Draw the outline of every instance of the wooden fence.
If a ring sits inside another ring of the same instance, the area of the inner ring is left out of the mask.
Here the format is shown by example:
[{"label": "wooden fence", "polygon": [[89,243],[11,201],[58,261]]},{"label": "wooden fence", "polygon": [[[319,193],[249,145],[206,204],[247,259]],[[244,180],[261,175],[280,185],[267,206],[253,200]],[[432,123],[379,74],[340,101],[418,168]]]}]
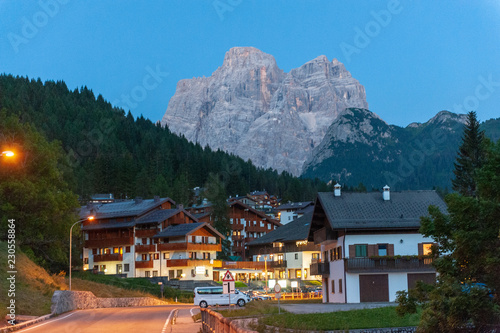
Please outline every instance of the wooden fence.
[{"label": "wooden fence", "polygon": [[255,331],[246,329],[238,326],[235,321],[224,317],[219,313],[205,308],[201,308],[202,332],[205,333],[258,333]]}]

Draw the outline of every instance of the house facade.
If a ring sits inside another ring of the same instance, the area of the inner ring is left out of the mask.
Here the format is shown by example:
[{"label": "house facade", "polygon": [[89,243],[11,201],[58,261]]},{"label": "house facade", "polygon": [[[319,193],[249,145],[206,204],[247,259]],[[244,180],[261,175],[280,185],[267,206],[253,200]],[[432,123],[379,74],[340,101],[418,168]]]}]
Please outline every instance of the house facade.
[{"label": "house facade", "polygon": [[[255,239],[259,238],[281,226],[278,220],[272,218],[264,213],[249,206],[239,201],[232,201],[228,203],[228,211],[231,228],[231,233],[228,238],[231,242],[231,256],[238,257],[244,260],[249,260],[247,244]],[[209,203],[206,203],[201,206],[195,206],[188,208],[200,222],[205,222],[213,224],[210,214],[211,210]]]},{"label": "house facade", "polygon": [[[203,279],[212,280],[211,269],[221,263],[210,261],[205,265],[189,261],[187,266],[175,261],[169,261],[173,257],[188,258],[192,256],[201,258],[209,256],[214,259],[216,251],[220,251],[220,243],[221,235],[213,231],[211,226],[204,225],[192,232],[199,233],[211,233],[211,236],[205,235],[201,242],[209,245],[190,245],[193,243],[197,244],[198,237],[203,235],[193,234],[194,239],[186,239],[184,246],[176,245],[171,248],[166,244],[170,241],[169,237],[156,237],[172,226],[197,224],[197,220],[180,205],[175,208],[175,202],[168,198],[156,198],[148,200],[137,199],[99,205],[88,205],[82,208],[80,214],[83,218],[93,214],[94,220],[84,222],[81,228],[84,240],[83,255],[83,270],[91,269],[106,274],[116,274],[126,277],[148,277],[167,276],[171,278],[181,278],[192,279],[191,270],[199,266],[208,266],[209,276],[197,275],[197,279]],[[171,239],[177,243],[180,239]]]},{"label": "house facade", "polygon": [[282,225],[286,224],[302,216],[306,213],[312,211],[314,206],[314,202],[309,201],[307,202],[290,202],[280,205],[275,208],[278,212],[278,217]]},{"label": "house facade", "polygon": [[259,238],[254,240],[248,244],[249,253],[253,261],[258,262],[263,261],[267,261],[268,267],[267,271],[269,279],[302,280],[321,280],[322,276],[317,274],[313,275],[310,270],[310,265],[320,261],[321,253],[321,246],[312,242],[308,241],[310,223],[312,216],[312,211],[299,218],[270,232]]},{"label": "house facade", "polygon": [[310,228],[308,240],[320,245],[322,253],[322,261],[311,264],[311,274],[322,274],[323,286],[323,302],[336,303],[380,302],[395,301],[397,291],[412,288],[420,280],[429,283],[434,283],[436,274],[432,264],[433,259],[432,254],[433,240],[419,233],[420,217],[428,215],[428,205],[434,205],[446,213],[446,205],[435,191],[411,191],[391,193],[389,187],[384,187],[383,193],[376,192],[366,193],[341,193],[340,185],[336,185],[334,192],[318,193]]}]

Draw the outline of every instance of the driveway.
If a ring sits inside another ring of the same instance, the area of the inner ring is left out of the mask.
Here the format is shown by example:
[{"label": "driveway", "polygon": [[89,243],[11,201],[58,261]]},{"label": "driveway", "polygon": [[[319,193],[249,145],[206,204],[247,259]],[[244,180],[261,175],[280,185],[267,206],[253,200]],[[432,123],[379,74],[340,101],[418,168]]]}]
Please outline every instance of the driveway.
[{"label": "driveway", "polygon": [[397,306],[397,303],[389,302],[381,302],[377,303],[349,303],[345,304],[325,303],[319,304],[315,303],[311,304],[282,304],[281,307],[286,310],[292,313],[300,314],[313,313],[325,313],[332,312],[353,310],[362,309],[368,309],[391,306]]}]

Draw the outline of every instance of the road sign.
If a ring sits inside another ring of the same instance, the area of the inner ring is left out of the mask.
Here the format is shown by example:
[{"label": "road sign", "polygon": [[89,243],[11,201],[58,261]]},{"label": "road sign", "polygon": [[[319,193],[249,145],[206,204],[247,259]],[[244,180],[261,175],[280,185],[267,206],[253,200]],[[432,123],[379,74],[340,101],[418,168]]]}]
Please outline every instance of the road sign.
[{"label": "road sign", "polygon": [[233,276],[229,270],[227,270],[222,280],[224,282],[233,282],[235,281]]},{"label": "road sign", "polygon": [[226,281],[228,282],[223,282],[223,294],[234,294],[235,292],[235,282],[233,281]]},{"label": "road sign", "polygon": [[281,291],[281,285],[279,284],[275,284],[274,289],[275,293],[280,293]]}]

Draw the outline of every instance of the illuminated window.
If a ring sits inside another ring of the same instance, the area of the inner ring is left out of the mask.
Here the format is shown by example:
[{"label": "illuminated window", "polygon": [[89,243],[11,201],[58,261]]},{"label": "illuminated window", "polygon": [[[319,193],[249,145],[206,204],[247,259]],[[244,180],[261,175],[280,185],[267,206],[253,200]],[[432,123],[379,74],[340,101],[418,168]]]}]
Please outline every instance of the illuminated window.
[{"label": "illuminated window", "polygon": [[296,272],[296,278],[301,278],[302,276],[301,270],[299,269],[297,269]]},{"label": "illuminated window", "polygon": [[426,243],[428,244],[423,244],[423,255],[431,255],[432,253],[432,245],[434,244],[430,243]]}]

